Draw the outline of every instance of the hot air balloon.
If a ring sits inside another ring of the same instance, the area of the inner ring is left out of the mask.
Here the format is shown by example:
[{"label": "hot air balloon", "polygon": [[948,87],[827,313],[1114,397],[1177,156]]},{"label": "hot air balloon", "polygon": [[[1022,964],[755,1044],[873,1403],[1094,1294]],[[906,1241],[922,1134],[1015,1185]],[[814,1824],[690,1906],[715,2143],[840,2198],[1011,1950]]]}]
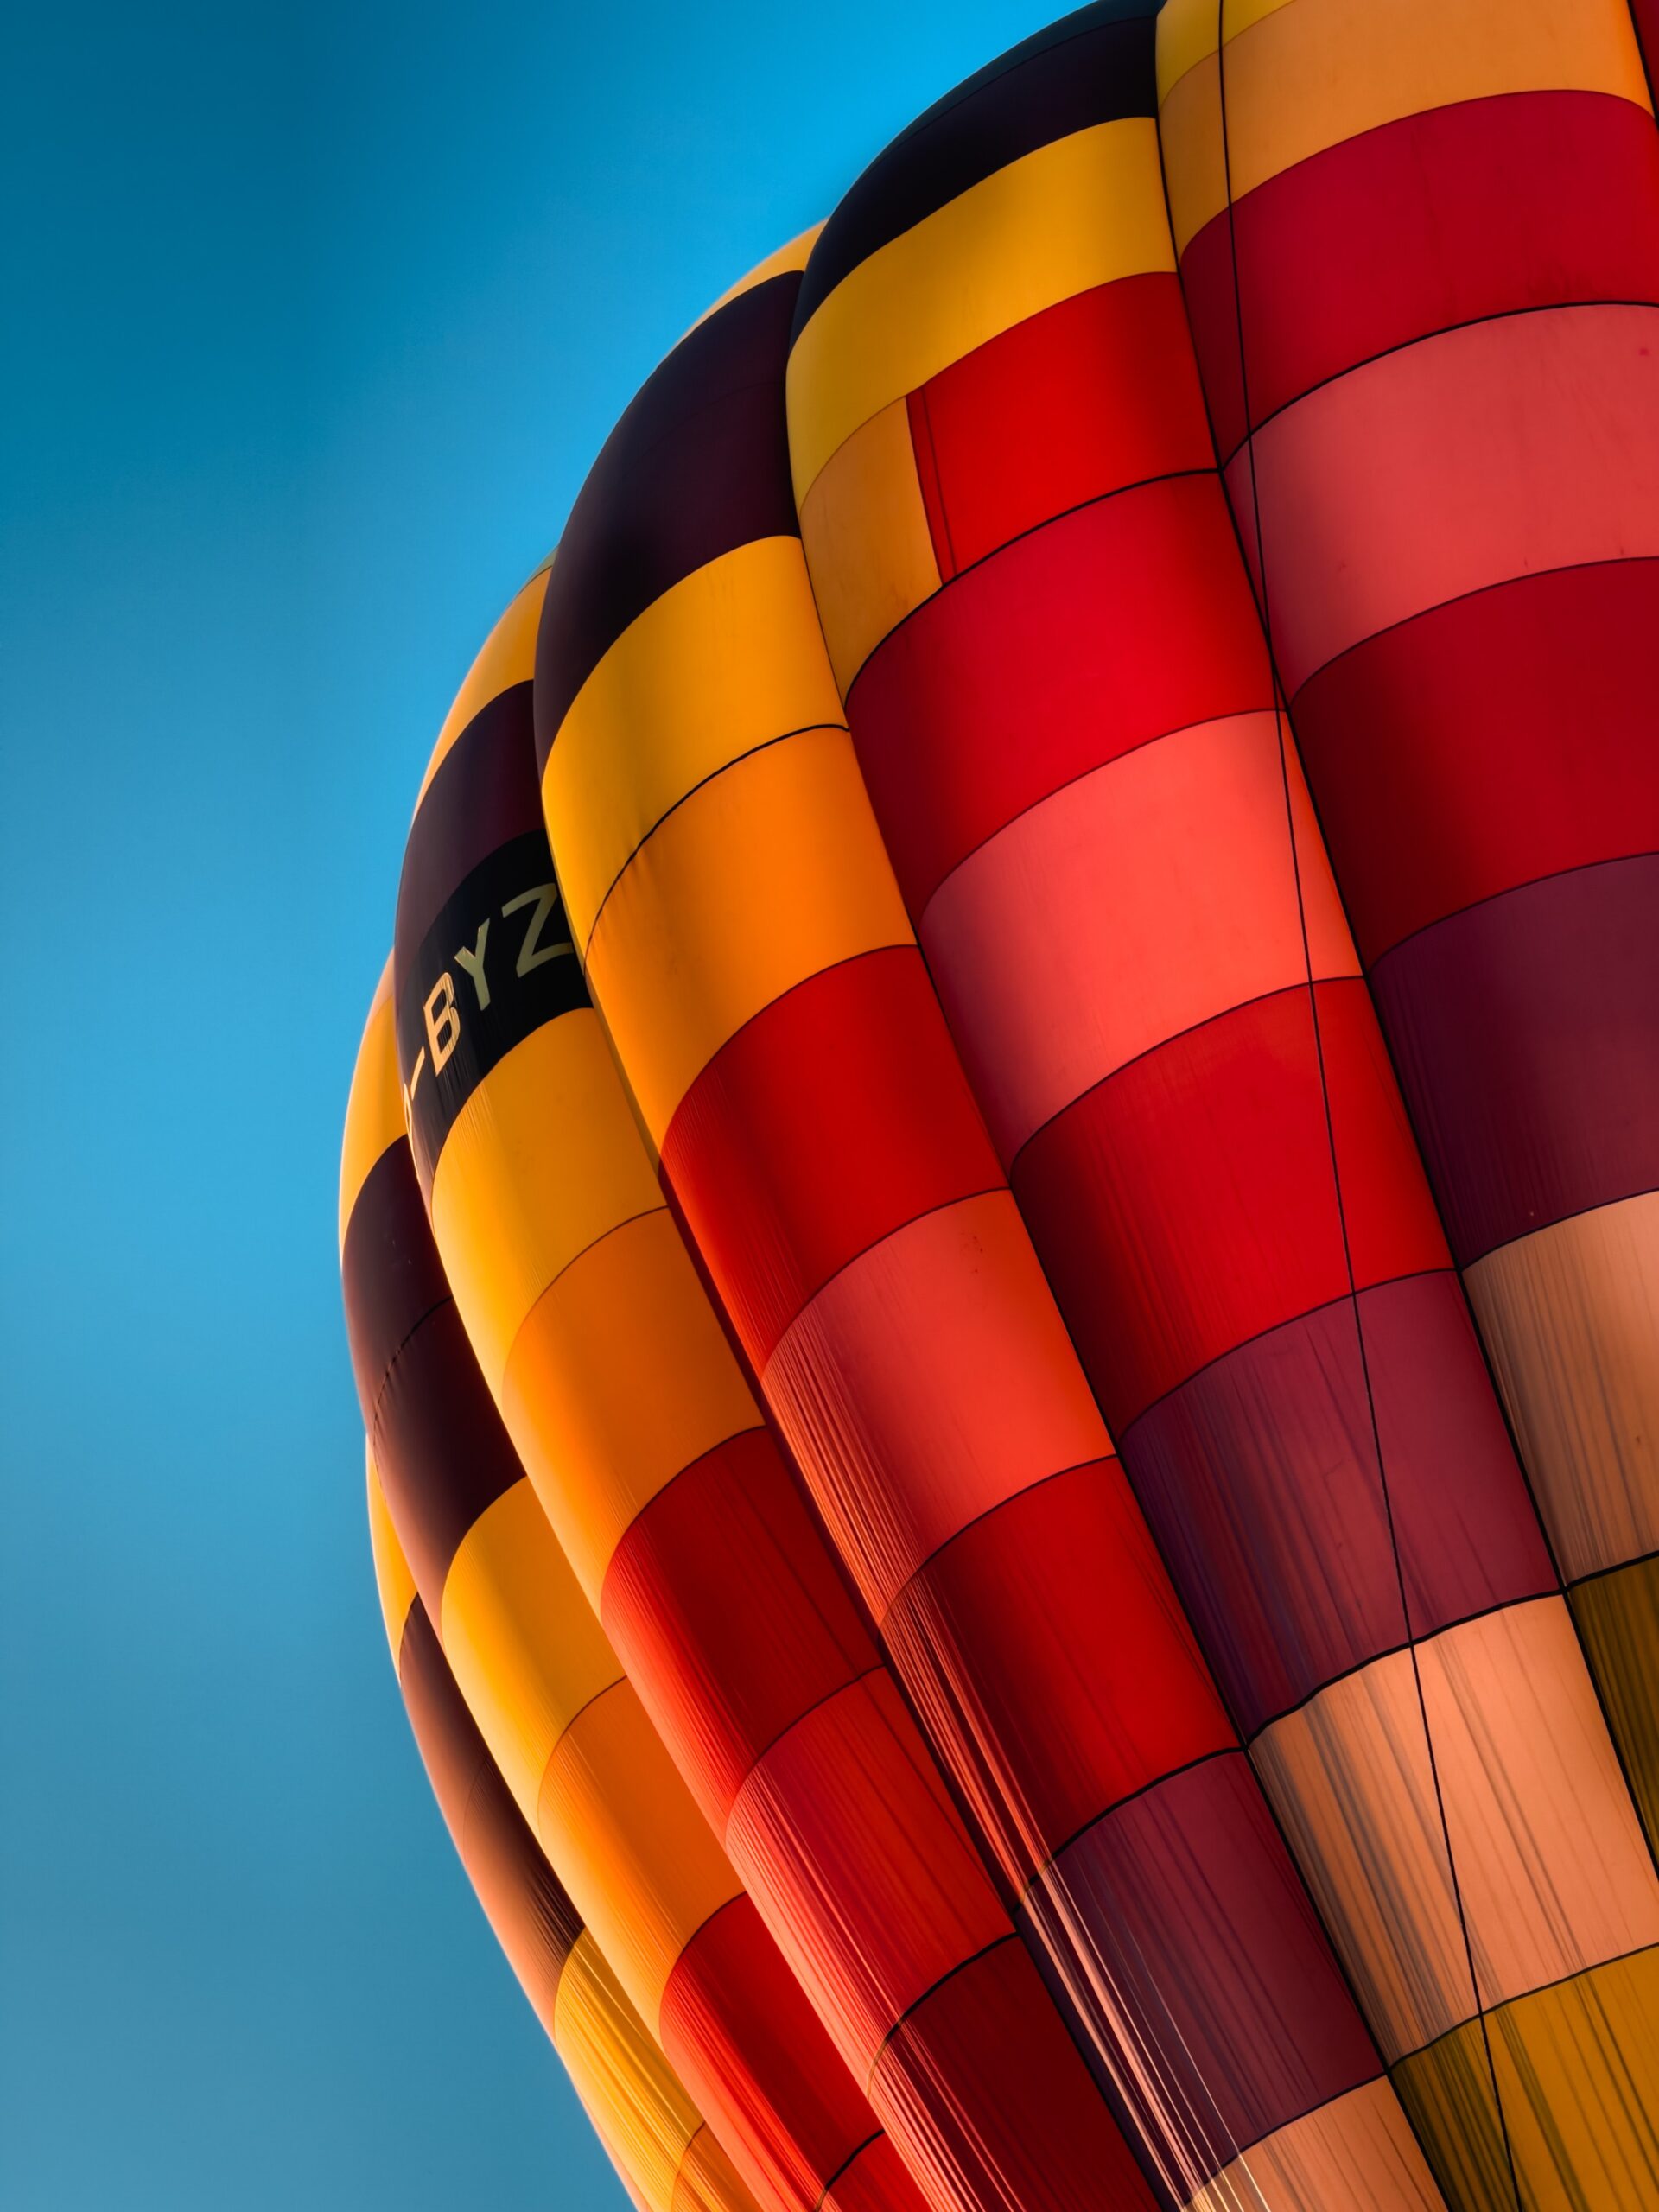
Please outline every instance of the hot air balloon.
[{"label": "hot air balloon", "polygon": [[[630,2014],[627,2113],[650,2092],[705,2149],[695,2180],[640,2177],[615,2097],[588,2101],[629,2186],[730,2207],[1243,2212],[1622,2212],[1659,2202],[1659,734],[1649,698],[1659,592],[1659,151],[1637,9],[1621,0],[1099,0],[1000,59],[910,126],[828,217],[723,296],[620,414],[545,565],[508,605],[441,728],[407,839],[390,966],[369,1020],[348,1116],[341,1223],[349,1331],[380,1494],[382,1583],[420,1593],[416,1638],[512,1834],[513,1896],[567,1897]],[[520,1921],[479,1880],[511,1955]]]}]

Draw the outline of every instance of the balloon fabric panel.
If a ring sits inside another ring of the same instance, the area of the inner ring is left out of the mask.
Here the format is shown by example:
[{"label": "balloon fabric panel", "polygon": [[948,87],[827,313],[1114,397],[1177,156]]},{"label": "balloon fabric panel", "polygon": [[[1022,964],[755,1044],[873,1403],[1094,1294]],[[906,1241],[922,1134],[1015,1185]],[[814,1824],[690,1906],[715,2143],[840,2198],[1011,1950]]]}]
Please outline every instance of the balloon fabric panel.
[{"label": "balloon fabric panel", "polygon": [[447,1824],[488,1920],[633,2201],[647,2212],[753,2212],[753,2201],[723,2158],[557,1882],[496,1769],[444,1659],[399,1546],[372,1456],[368,1460],[369,1513],[374,1563],[393,1660],[416,1738]]},{"label": "balloon fabric panel", "polygon": [[[1163,131],[1173,196],[1219,211],[1183,235],[1182,273],[1228,480],[1338,886],[1350,904],[1378,1019],[1560,1576],[1611,1567],[1652,1548],[1629,1346],[1652,1314],[1639,1243],[1625,1224],[1656,1179],[1640,1072],[1653,1030],[1638,913],[1657,791],[1628,622],[1649,569],[1656,492],[1647,334],[1659,289],[1659,150],[1627,10],[1594,0],[1506,10],[1499,29],[1484,0],[1437,11],[1385,58],[1349,0],[1307,0],[1227,35],[1166,94]],[[1587,1611],[1545,1597],[1449,1626],[1421,1649],[1417,1670],[1446,1847],[1484,2014],[1477,2042],[1454,2030],[1397,2076],[1452,2184],[1474,2202],[1621,2203],[1659,2186],[1630,2100],[1652,2101],[1655,2023],[1614,2007],[1567,2070],[1544,2062],[1543,1991],[1595,1985],[1648,1953],[1655,1889],[1634,1809],[1652,1804],[1650,1730],[1630,1704],[1619,1637],[1595,1637]],[[1481,1796],[1504,1773],[1527,1814],[1528,1876],[1502,1872]],[[1587,1751],[1600,1779],[1548,1780],[1534,1761],[1546,1738]],[[1560,1706],[1526,1719],[1505,1680],[1522,1639],[1537,1695]],[[1552,1792],[1596,1808],[1576,1833],[1555,1834]],[[1476,1759],[1463,1714],[1485,1709]],[[1603,2114],[1586,2134],[1573,2099]]]},{"label": "balloon fabric panel", "polygon": [[[448,1299],[421,1200],[410,1145],[391,1141],[358,1195],[344,1246],[348,1313],[374,1312],[382,1324],[359,1348],[359,1370],[381,1478],[418,1587],[457,1669],[473,1676],[474,1719],[492,1728],[494,1751],[541,1846],[574,1888],[634,2005],[654,2027],[677,2073],[690,2083],[764,2204],[815,2203],[830,2177],[879,2133],[643,1714],[531,1494]],[[439,804],[467,753],[461,739],[428,795]],[[367,1047],[391,1050],[391,1029],[372,1021]],[[371,1099],[385,1095],[380,1075],[365,1068],[360,1081]],[[901,2181],[892,2204],[912,2202]]]},{"label": "balloon fabric panel", "polygon": [[509,605],[446,716],[423,785],[342,1146],[340,1246],[387,1628],[433,1782],[480,1895],[640,2212],[1618,2212],[1659,2196],[1659,1147],[1654,1037],[1659,803],[1648,639],[1659,613],[1659,165],[1648,0],[1095,0],[957,86],[876,159],[831,213],[725,294],[649,378],[589,473],[557,551]]},{"label": "balloon fabric panel", "polygon": [[[686,1944],[659,1998],[664,2045],[687,2071],[711,2050],[741,2088],[741,2061],[767,2033],[753,1990],[786,1961],[933,2202],[947,2207],[1005,2202],[1014,2158],[1025,2200],[1083,2208],[1105,2176],[1126,2205],[1147,2202],[1146,2189],[956,1815],[786,1478],[662,1202],[641,1211],[649,1160],[607,1058],[563,1039],[600,1037],[594,1015],[571,1004],[483,1069],[449,1121],[431,1172],[434,1224],[468,1257],[461,1271],[528,1465],[584,1563],[609,1624],[628,1635],[629,1681],[595,1687],[551,1746],[533,1810],[567,1872],[651,1993],[693,1914],[671,1914],[670,1869],[687,1855],[660,1784],[648,1808],[636,1789],[651,1764],[641,1689],[783,1951],[727,1905]],[[691,1578],[702,1580],[703,1641],[691,1646],[613,1594],[607,1560],[641,1505],[718,1497],[679,1473],[735,1454],[747,1438],[751,1522],[807,1647],[795,1697],[745,1753],[724,1797],[696,1751],[733,1705],[788,1690],[725,1519],[690,1548],[654,1553],[664,1605],[685,1592],[676,1625],[689,1627]],[[512,779],[494,766],[476,778],[480,820],[415,833],[413,852],[450,852],[467,884],[479,880],[491,834],[516,842],[518,817],[494,796]],[[504,1156],[535,1112],[550,1144],[541,1175],[513,1185],[518,1229],[508,1254],[480,1213],[503,1188]],[[1034,2164],[1007,2083],[1039,2070],[1055,2135]],[[622,1915],[604,1896],[650,1827],[664,1859]],[[464,733],[428,787],[424,807],[467,804]],[[596,731],[616,664],[594,664],[572,714]],[[906,2196],[912,2184],[872,2157],[861,2191]],[[413,1005],[405,1015],[405,1067],[420,1050]],[[737,2117],[753,2135],[776,2124],[740,2104]],[[970,2038],[959,2027],[968,2005],[991,2024]],[[776,570],[764,563],[746,571],[764,595]],[[605,808],[607,786],[590,772],[579,787]],[[534,1597],[517,1580],[508,1610],[522,1615]],[[454,894],[438,882],[433,893],[464,923]],[[568,536],[553,575],[572,574]]]},{"label": "balloon fabric panel", "polygon": [[[853,881],[878,912],[869,826],[851,801],[813,804],[817,761],[834,758],[834,736],[791,737],[797,717],[783,702],[777,739],[692,789],[639,846],[607,893],[588,951],[589,977],[672,1187],[791,1448],[879,1622],[906,1582],[969,1520],[1063,1468],[1100,1459],[1109,1449],[999,1176],[988,1186],[988,1162],[937,1157],[904,1130],[951,1125],[962,1075],[938,1033],[938,1014],[903,936],[882,947],[861,931],[776,926],[799,906],[831,916]],[[1299,2026],[1298,2060],[1273,2078],[1252,2076],[1248,2114],[1189,2128],[1181,2194],[1205,2184],[1244,2146],[1229,2132],[1235,2120],[1257,2140],[1375,2075],[1377,2064],[1265,1812],[1255,1834],[1238,1840],[1238,1877],[1265,1853],[1268,1900],[1243,1945],[1263,2008],[1283,2018],[1285,1993],[1320,1991]],[[537,702],[552,842],[580,874],[603,827],[560,770],[561,715],[574,676],[556,672]],[[665,1062],[649,1013],[664,947],[674,945],[676,988],[706,1004],[743,965],[742,1023],[724,1014],[696,1039],[702,1067]],[[889,1006],[908,988],[918,1009],[913,1042],[925,1057],[906,1066],[899,1122],[832,1070],[891,1055]],[[1156,1993],[1139,1994],[1136,2028],[1172,2069],[1183,2031]],[[670,758],[673,725],[641,715],[630,734],[632,752],[653,763]],[[1191,1675],[1195,1659],[1166,1599],[1146,1609],[1173,1637],[1169,1664]],[[544,663],[564,636],[556,568],[543,628]],[[919,1707],[952,1701],[930,1653],[928,1682],[906,1684]],[[722,1243],[736,1207],[760,1201],[753,1234]],[[794,1210],[805,1157],[813,1160],[811,1212]],[[944,1750],[957,1783],[975,1770],[954,1738]],[[1119,2098],[1137,2062],[1101,2068]],[[1138,123],[1111,158],[1152,142]],[[826,1082],[841,1112],[817,1113],[817,1094]],[[1115,265],[1145,266],[1133,239]],[[1202,1980],[1197,1954],[1170,1973]],[[1032,284],[1039,294],[1058,264],[1051,254]],[[821,680],[803,670],[804,696]]]}]

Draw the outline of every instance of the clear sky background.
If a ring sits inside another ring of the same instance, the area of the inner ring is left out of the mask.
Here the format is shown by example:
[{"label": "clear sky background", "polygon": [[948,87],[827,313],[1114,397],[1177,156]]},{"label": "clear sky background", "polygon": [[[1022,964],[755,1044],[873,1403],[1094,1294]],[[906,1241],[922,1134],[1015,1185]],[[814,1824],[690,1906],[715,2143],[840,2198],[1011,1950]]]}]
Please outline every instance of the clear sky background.
[{"label": "clear sky background", "polygon": [[596,447],[656,359],[734,276],[826,209],[880,143],[952,83],[1046,19],[1038,0],[830,0],[822,7],[337,1],[327,6],[72,1],[12,14],[0,100],[0,2201],[9,2212],[617,2210],[624,2202],[461,1876],[406,1731],[376,1611],[363,1519],[360,1427],[345,1351],[334,1255],[337,1138],[360,1020],[386,946],[403,836],[424,759],[452,692],[499,608],[552,541]]}]

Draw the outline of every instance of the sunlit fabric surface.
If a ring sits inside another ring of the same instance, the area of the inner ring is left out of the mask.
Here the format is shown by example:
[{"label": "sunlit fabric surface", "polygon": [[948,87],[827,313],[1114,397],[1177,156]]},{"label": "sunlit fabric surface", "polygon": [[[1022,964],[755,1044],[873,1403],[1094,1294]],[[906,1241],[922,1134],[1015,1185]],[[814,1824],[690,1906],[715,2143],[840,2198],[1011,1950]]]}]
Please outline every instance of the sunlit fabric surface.
[{"label": "sunlit fabric surface", "polygon": [[[639,2201],[971,2212],[1626,2212],[1659,2202],[1659,167],[1645,0],[1097,0],[958,86],[880,155],[828,216],[716,302],[623,410],[545,564],[509,606],[442,727],[407,840],[391,969],[371,1017],[347,1125],[340,1210],[348,1314],[398,1602],[512,1815],[517,1887],[467,1864],[533,2001],[599,1942],[660,2074],[571,2068]],[[589,1930],[525,1901],[551,1866]]]}]

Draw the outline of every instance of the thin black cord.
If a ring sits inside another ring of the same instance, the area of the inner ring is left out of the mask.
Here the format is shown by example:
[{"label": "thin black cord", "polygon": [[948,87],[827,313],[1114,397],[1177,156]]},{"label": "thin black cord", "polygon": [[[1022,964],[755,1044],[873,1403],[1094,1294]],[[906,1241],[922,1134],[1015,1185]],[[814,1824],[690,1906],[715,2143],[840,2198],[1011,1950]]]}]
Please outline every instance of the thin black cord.
[{"label": "thin black cord", "polygon": [[1408,1600],[1361,1316],[1338,1155],[1298,846],[1287,744],[1294,737],[1274,652],[1267,563],[1250,405],[1230,157],[1226,82],[1224,0],[1217,0],[1217,68],[1223,161],[1239,369],[1261,610],[1271,668],[1287,824],[1333,1188],[1371,1434],[1416,1696],[1457,1916],[1515,2202],[1519,2212],[1520,2195],[1515,2158],[1491,2049],[1488,2015],[1481,1993],[1422,1684],[1417,1638],[1411,1634]]}]

